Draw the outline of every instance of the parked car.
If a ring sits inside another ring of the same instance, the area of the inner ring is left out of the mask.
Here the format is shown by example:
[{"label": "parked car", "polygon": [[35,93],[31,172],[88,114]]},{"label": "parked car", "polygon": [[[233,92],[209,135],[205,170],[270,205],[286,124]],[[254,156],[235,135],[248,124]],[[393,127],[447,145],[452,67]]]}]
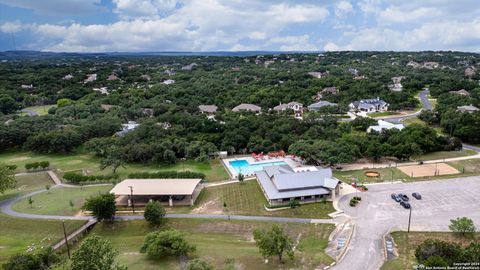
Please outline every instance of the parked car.
[{"label": "parked car", "polygon": [[400,204],[401,205],[406,209],[412,208],[411,207],[409,203],[405,201],[401,201]]},{"label": "parked car", "polygon": [[412,193],[412,196],[418,200],[421,200],[422,198],[421,194],[416,192]]},{"label": "parked car", "polygon": [[398,194],[392,193],[391,196],[391,198],[395,200],[397,202],[403,201],[402,200],[399,196]]},{"label": "parked car", "polygon": [[398,195],[401,199],[401,200],[405,201],[409,201],[409,198],[406,194],[400,193]]}]

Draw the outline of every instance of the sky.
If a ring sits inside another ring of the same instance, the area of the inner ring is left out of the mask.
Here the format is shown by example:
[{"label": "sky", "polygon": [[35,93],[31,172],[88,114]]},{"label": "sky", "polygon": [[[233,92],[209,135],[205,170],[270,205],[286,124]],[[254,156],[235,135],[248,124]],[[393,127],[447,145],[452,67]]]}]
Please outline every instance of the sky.
[{"label": "sky", "polygon": [[149,52],[172,51],[331,51],[353,50],[388,51],[452,50],[474,52],[480,52],[480,0],[191,0],[0,0],[0,51],[13,50],[31,50],[65,52]]}]

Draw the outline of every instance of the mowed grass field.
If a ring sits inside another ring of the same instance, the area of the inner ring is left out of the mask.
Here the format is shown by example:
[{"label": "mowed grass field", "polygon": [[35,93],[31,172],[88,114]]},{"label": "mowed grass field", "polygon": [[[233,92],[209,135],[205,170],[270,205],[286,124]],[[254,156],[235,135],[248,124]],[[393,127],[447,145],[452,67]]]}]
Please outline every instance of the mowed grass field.
[{"label": "mowed grass field", "polygon": [[48,114],[48,110],[53,107],[56,107],[56,105],[44,105],[42,106],[36,106],[26,107],[25,109],[33,111],[39,114],[40,115],[44,115]]},{"label": "mowed grass field", "polygon": [[[33,203],[31,207],[28,202],[28,198],[25,198],[17,202],[13,205],[12,209],[18,212],[45,215],[74,215],[78,213],[88,197],[107,192],[111,190],[113,186],[111,185],[104,186],[80,187],[71,188],[67,187],[54,188],[42,193],[32,196]],[[73,201],[73,207],[70,206],[70,201]]]},{"label": "mowed grass field", "polygon": [[21,195],[26,194],[33,191],[45,188],[46,184],[51,186],[55,184],[45,172],[40,172],[38,173],[34,173],[26,175],[20,175],[15,177],[17,182],[16,187],[13,189],[7,190],[4,194],[0,194],[0,201],[17,196]]},{"label": "mowed grass field", "polygon": [[[196,202],[197,206],[190,212],[197,213],[215,213],[243,215],[277,216],[286,217],[321,218],[331,218],[327,215],[335,211],[331,202],[321,202],[301,205],[300,207],[293,209],[288,209],[273,211],[267,211],[264,206],[267,202],[258,184],[255,180],[248,180],[241,184],[237,183],[230,184],[213,187],[209,187],[203,190]],[[223,206],[225,202],[226,207]]]},{"label": "mowed grass field", "polygon": [[[6,262],[10,256],[18,253],[25,252],[31,248],[36,248],[45,247],[60,241],[63,237],[62,221],[52,220],[35,220],[11,217],[6,215],[0,214],[0,265]],[[85,221],[65,221],[67,232],[72,232],[82,226]]]},{"label": "mowed grass field", "polygon": [[[362,170],[342,171],[334,171],[333,173],[335,177],[343,182],[350,184],[354,182],[353,178],[354,179],[358,179],[358,183],[369,183],[382,182],[395,181],[403,179],[410,179],[410,177],[405,174],[401,171],[394,167],[389,168],[367,169]],[[364,174],[368,171],[375,171],[379,173],[379,177],[368,177]]]},{"label": "mowed grass field", "polygon": [[[24,151],[16,151],[14,152],[0,153],[0,163],[18,166],[17,172],[24,172],[26,163],[45,161],[49,161],[52,168],[55,168],[63,172],[71,171],[84,170],[92,174],[108,174],[112,172],[110,168],[101,171],[99,167],[100,159],[89,154],[80,153],[58,154],[40,154]],[[124,169],[123,167],[118,168],[117,172],[122,178],[126,178],[128,174],[135,172],[179,171],[187,171],[200,172],[205,174],[208,181],[220,181],[230,179],[223,166],[218,159],[214,159],[207,162],[197,162],[192,160],[180,161],[173,165],[155,165],[127,164]]]},{"label": "mowed grass field", "polygon": [[480,233],[477,233],[474,239],[470,239],[462,237],[457,234],[446,232],[409,232],[411,233],[403,232],[394,232],[391,234],[394,239],[399,256],[395,259],[387,261],[384,264],[381,268],[381,270],[395,270],[414,269],[413,265],[416,265],[416,259],[414,254],[416,247],[426,240],[429,239],[435,239],[450,242],[454,242],[458,243],[462,245],[468,245],[472,240],[479,241],[480,239]]},{"label": "mowed grass field", "polygon": [[451,151],[439,151],[417,156],[412,157],[413,160],[420,160],[424,161],[431,160],[439,160],[449,158],[454,158],[459,157],[476,155],[477,153],[476,152],[472,150],[466,149],[467,150]]},{"label": "mowed grass field", "polygon": [[[266,222],[226,221],[199,219],[169,219],[163,228],[174,228],[184,233],[188,241],[196,246],[197,250],[193,257],[199,257],[207,260],[216,266],[216,269],[225,269],[226,266],[231,265],[238,269],[308,269],[312,269],[329,264],[334,261],[323,252],[328,243],[328,237],[335,227],[329,224],[307,224],[285,223],[280,224],[290,236],[295,243],[299,239],[294,261],[285,258],[285,264],[279,264],[278,259],[273,256],[266,265],[258,250],[252,236],[253,230],[257,228],[270,228],[273,223]],[[97,224],[91,233],[108,239],[119,252],[118,262],[127,266],[131,270],[143,270],[158,269],[169,270],[180,269],[180,258],[170,258],[159,260],[148,259],[145,254],[139,253],[140,248],[143,243],[145,235],[153,229],[146,222],[137,220],[133,221],[116,222],[112,224]]]}]

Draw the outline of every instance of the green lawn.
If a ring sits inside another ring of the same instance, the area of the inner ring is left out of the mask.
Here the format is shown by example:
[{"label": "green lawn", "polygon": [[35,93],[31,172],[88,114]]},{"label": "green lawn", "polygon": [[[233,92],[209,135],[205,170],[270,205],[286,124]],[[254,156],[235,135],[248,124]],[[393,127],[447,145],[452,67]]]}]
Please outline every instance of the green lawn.
[{"label": "green lawn", "polygon": [[48,110],[53,107],[56,107],[56,105],[45,105],[43,106],[33,106],[25,108],[26,109],[33,111],[39,114],[40,115],[44,115],[48,114]]},{"label": "green lawn", "polygon": [[469,160],[465,160],[450,162],[448,162],[448,164],[454,167],[461,172],[462,172],[466,175],[470,175],[479,174],[480,172],[480,159],[471,159]]},{"label": "green lawn", "polygon": [[466,149],[467,150],[453,151],[439,151],[426,154],[419,156],[412,157],[413,160],[421,160],[425,161],[428,160],[432,160],[448,158],[453,158],[458,157],[469,156],[477,154],[476,152],[472,150]]},{"label": "green lawn", "polygon": [[[100,159],[91,155],[79,153],[59,154],[39,154],[23,151],[17,151],[13,152],[7,152],[0,154],[0,163],[13,164],[18,166],[17,172],[25,172],[24,167],[26,163],[44,161],[49,161],[52,167],[64,172],[75,170],[85,170],[92,174],[106,174],[111,173],[111,168],[101,171],[99,167]],[[217,158],[208,162],[199,162],[188,160],[183,163],[182,162],[172,165],[153,165],[131,164],[126,165],[125,168],[121,167],[117,170],[118,174],[124,178],[130,173],[137,172],[151,172],[171,170],[188,170],[196,172],[201,172],[205,174],[208,181],[219,181],[229,179],[228,174]]]},{"label": "green lawn", "polygon": [[[396,168],[392,167],[393,168],[387,168],[369,169],[363,170],[341,171],[334,171],[333,173],[335,177],[344,182],[349,184],[353,183],[353,178],[358,179],[359,183],[385,182],[392,181],[392,179],[395,181],[402,179],[410,179],[410,177],[405,174],[401,171]],[[380,173],[380,176],[374,178],[365,176],[366,171],[375,171]]]},{"label": "green lawn", "polygon": [[423,125],[425,125],[427,124],[423,121],[415,117],[413,118],[408,118],[401,121],[406,125],[417,124]]},{"label": "green lawn", "polygon": [[373,118],[378,117],[382,117],[387,116],[396,115],[399,113],[397,112],[388,111],[384,112],[374,112],[366,114],[368,115],[368,116]]},{"label": "green lawn", "polygon": [[53,181],[50,178],[45,172],[36,173],[25,175],[15,176],[17,182],[16,187],[17,188],[8,190],[4,194],[0,194],[0,201],[16,196],[26,194],[33,191],[40,189],[45,188],[46,185],[54,185]]},{"label": "green lawn", "polygon": [[[294,241],[301,234],[299,248],[293,262],[286,257],[284,265],[280,265],[276,258],[271,258],[269,263],[265,264],[253,240],[252,233],[255,228],[268,228],[273,224],[266,222],[226,221],[199,219],[169,219],[164,227],[170,227],[181,231],[185,234],[188,241],[197,246],[197,251],[194,256],[203,258],[214,264],[217,269],[224,269],[227,262],[234,264],[236,269],[277,269],[281,268],[290,269],[313,269],[318,266],[325,266],[334,261],[323,252],[334,225],[325,224],[319,225],[286,223],[282,225]],[[179,258],[174,258],[158,260],[150,260],[143,254],[139,253],[145,235],[153,229],[143,221],[130,221],[126,222],[117,222],[111,225],[101,223],[95,226],[92,233],[108,239],[119,252],[118,262],[127,266],[131,270],[164,269],[179,269]]]},{"label": "green lawn", "polygon": [[[287,209],[275,211],[266,211],[264,206],[267,202],[258,184],[255,180],[249,180],[242,184],[238,183],[206,188],[202,193],[197,200],[196,206],[191,212],[198,213],[219,213],[243,215],[279,216],[286,217],[324,218],[328,218],[329,213],[335,212],[331,202],[321,203],[323,202],[306,204],[294,209]],[[224,201],[227,207],[223,207]]]},{"label": "green lawn", "polygon": [[[383,270],[395,270],[414,269],[413,266],[416,265],[416,261],[414,253],[417,246],[427,239],[436,239],[451,242],[455,242],[464,245],[468,245],[471,240],[457,235],[452,233],[444,232],[412,232],[408,233],[404,232],[394,232],[391,234],[394,239],[399,256],[392,260],[386,261],[381,268]],[[480,237],[480,233],[477,233],[476,236],[477,242]]]},{"label": "green lawn", "polygon": [[[7,261],[9,257],[17,253],[26,252],[29,247],[34,247],[38,248],[56,243],[63,237],[63,231],[61,221],[47,220],[36,220],[16,218],[0,214],[0,266]],[[84,224],[84,221],[65,221],[67,232],[72,232]]]},{"label": "green lawn", "polygon": [[[112,186],[108,185],[109,186],[98,186],[78,188],[67,188],[65,187],[52,189],[49,191],[38,194],[31,197],[33,201],[32,207],[30,207],[27,197],[15,203],[12,208],[16,211],[20,212],[44,215],[75,215],[81,208],[88,197],[111,190]],[[73,208],[69,205],[70,199],[74,204]]]}]

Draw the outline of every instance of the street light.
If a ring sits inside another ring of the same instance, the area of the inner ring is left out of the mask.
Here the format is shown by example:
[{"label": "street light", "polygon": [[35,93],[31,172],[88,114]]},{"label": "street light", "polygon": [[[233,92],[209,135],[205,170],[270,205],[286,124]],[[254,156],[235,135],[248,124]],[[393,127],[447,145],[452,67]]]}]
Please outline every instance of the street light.
[{"label": "street light", "polygon": [[135,210],[133,196],[133,187],[131,186],[129,186],[131,193],[131,198],[130,196],[131,202],[133,213],[135,213]]}]

